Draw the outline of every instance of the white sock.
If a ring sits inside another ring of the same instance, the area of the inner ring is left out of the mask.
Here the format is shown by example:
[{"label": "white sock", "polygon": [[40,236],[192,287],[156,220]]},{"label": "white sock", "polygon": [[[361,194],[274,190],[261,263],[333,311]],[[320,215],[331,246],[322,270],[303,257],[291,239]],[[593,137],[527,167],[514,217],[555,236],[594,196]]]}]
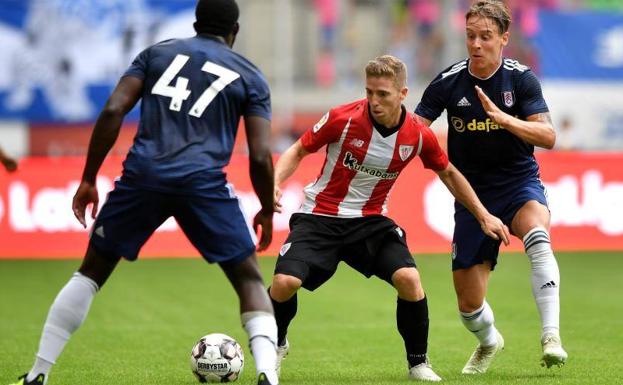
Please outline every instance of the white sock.
[{"label": "white sock", "polygon": [[251,352],[255,360],[256,372],[256,376],[263,372],[272,385],[278,385],[278,379],[276,371],[277,327],[274,314],[259,311],[247,312],[241,314],[243,326],[248,333]]},{"label": "white sock", "polygon": [[69,281],[58,294],[49,311],[47,319],[43,328],[38,351],[35,362],[26,379],[31,382],[38,374],[44,374],[47,382],[48,373],[63,349],[73,332],[83,323],[95,294],[99,290],[98,286],[94,281],[76,271]]},{"label": "white sock", "polygon": [[462,321],[466,328],[476,336],[482,346],[492,346],[497,344],[497,330],[494,325],[494,316],[492,310],[489,305],[485,300],[480,308],[472,312],[466,313],[461,311],[460,313]]},{"label": "white sock", "polygon": [[560,277],[558,265],[552,250],[549,235],[544,227],[536,227],[531,230],[524,236],[523,240],[526,252],[531,262],[531,278],[532,290],[539,313],[541,318],[543,333],[549,332],[559,335],[559,322],[560,304],[559,295]]}]

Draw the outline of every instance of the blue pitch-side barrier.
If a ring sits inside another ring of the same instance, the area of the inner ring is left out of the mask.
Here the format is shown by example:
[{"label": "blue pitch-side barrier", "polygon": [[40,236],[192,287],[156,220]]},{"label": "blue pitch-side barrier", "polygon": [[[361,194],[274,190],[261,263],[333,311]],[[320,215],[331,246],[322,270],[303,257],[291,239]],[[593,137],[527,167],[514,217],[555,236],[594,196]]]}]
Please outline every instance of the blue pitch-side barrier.
[{"label": "blue pitch-side barrier", "polygon": [[617,81],[623,82],[623,13],[587,12],[572,13],[552,12],[541,12],[539,19],[540,23],[540,30],[534,41],[539,55],[540,70],[542,78],[578,80],[594,80]]}]

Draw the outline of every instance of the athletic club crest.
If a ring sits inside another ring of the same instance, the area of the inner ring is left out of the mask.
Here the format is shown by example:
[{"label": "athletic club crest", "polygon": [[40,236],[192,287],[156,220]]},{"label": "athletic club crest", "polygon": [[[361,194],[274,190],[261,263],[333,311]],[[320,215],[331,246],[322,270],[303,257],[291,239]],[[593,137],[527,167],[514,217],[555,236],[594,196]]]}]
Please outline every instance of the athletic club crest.
[{"label": "athletic club crest", "polygon": [[505,91],[502,93],[504,104],[505,106],[510,108],[511,107],[514,105],[515,99],[514,101],[514,96],[512,91]]},{"label": "athletic club crest", "polygon": [[400,145],[399,148],[399,155],[402,161],[404,161],[409,158],[413,151],[414,146],[410,145]]}]

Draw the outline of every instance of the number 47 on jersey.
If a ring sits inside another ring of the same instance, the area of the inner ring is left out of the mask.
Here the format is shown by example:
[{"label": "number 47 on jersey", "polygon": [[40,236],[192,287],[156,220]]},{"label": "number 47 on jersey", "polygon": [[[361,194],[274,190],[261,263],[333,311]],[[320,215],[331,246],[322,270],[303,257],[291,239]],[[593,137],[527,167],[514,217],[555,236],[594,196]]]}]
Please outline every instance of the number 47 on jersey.
[{"label": "number 47 on jersey", "polygon": [[[152,94],[160,95],[171,98],[169,109],[175,111],[180,111],[183,102],[190,96],[191,92],[188,88],[189,79],[181,76],[177,77],[174,87],[170,84],[190,58],[186,55],[178,54],[157,81],[152,89]],[[191,107],[188,114],[196,117],[200,117],[208,106],[220,91],[235,80],[239,78],[240,74],[206,60],[201,70],[219,77],[205,90]]]}]

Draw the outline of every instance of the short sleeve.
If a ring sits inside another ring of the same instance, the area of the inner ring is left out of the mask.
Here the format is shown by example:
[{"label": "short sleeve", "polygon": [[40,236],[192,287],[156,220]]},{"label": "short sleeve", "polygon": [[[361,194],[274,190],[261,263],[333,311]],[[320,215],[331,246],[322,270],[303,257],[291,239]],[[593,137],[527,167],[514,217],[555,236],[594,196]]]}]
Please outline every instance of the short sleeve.
[{"label": "short sleeve", "polygon": [[516,87],[517,93],[517,101],[522,114],[525,117],[536,114],[549,111],[548,107],[543,97],[540,84],[537,78],[531,70],[527,70],[521,74],[518,84]]},{"label": "short sleeve", "polygon": [[341,133],[339,125],[335,116],[335,112],[331,110],[324,115],[315,125],[304,133],[301,138],[301,142],[305,150],[311,153],[317,151],[325,145],[337,141]]},{"label": "short sleeve", "polygon": [[435,171],[441,171],[447,168],[449,161],[447,155],[440,146],[436,137],[432,130],[426,125],[421,125],[422,141],[422,148],[420,155],[425,168]]},{"label": "short sleeve", "polygon": [[147,48],[137,55],[136,57],[129,67],[122,76],[131,76],[136,77],[143,80],[146,78],[148,64],[150,52],[150,48]]},{"label": "short sleeve", "polygon": [[441,74],[425,89],[421,100],[415,109],[415,113],[420,116],[432,121],[436,120],[439,117],[446,107],[446,94],[443,89],[443,86],[441,82]]},{"label": "short sleeve", "polygon": [[257,73],[247,84],[248,99],[244,113],[244,117],[254,116],[258,116],[271,121],[272,115],[271,108],[270,91],[268,83],[262,74]]}]

